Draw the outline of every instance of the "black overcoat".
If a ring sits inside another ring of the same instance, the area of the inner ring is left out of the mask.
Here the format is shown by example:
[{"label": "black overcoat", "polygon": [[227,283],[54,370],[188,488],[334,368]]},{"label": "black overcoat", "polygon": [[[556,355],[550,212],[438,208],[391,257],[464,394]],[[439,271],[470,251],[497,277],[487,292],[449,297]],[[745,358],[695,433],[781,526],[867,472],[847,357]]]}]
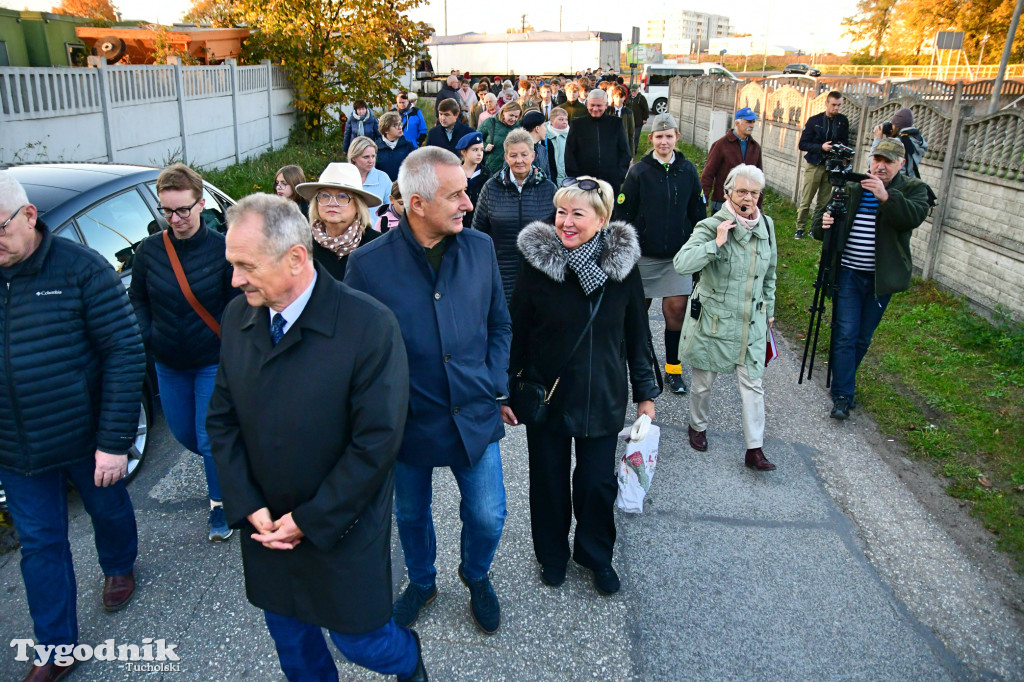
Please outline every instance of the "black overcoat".
[{"label": "black overcoat", "polygon": [[517,243],[524,258],[511,301],[512,337],[509,368],[510,379],[519,373],[550,388],[558,377],[560,381],[551,399],[550,415],[545,428],[562,435],[591,438],[613,435],[622,430],[627,408],[627,385],[632,384],[633,403],[652,400],[660,394],[641,277],[636,265],[641,254],[635,231],[627,223],[613,222],[605,230],[605,245],[598,262],[608,276],[601,303],[590,331],[559,375],[569,353],[585,327],[600,294],[596,291],[587,296],[576,275],[566,265],[567,256],[553,226],[536,221],[520,231]]},{"label": "black overcoat", "polygon": [[[392,616],[390,542],[393,466],[402,437],[407,412],[409,377],[405,349],[395,316],[381,303],[337,281],[317,266],[318,277],[307,306],[276,347],[271,344],[268,308],[249,306],[242,296],[229,303],[223,318],[221,359],[206,422],[229,525],[240,529],[247,597],[253,606],[346,634],[364,633],[385,625]],[[274,520],[289,512],[306,537],[292,550],[269,550],[253,540],[247,516],[265,506]]]}]

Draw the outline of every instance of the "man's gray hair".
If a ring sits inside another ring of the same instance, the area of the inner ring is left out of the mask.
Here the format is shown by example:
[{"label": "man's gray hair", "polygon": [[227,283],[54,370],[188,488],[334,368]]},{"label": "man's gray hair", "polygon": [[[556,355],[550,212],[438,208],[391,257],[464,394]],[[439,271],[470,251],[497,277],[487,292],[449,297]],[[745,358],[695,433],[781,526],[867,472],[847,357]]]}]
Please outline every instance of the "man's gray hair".
[{"label": "man's gray hair", "polygon": [[599,88],[595,88],[589,92],[587,98],[589,100],[598,100],[607,102],[607,95],[605,90]]},{"label": "man's gray hair", "polygon": [[737,179],[744,178],[758,185],[759,189],[763,190],[766,184],[766,179],[762,170],[753,165],[742,164],[735,167],[730,171],[724,184],[724,188],[728,193],[734,189]]},{"label": "man's gray hair", "polygon": [[438,166],[452,166],[461,167],[461,160],[451,152],[441,147],[427,146],[413,151],[401,164],[398,175],[398,182],[402,197],[407,204],[415,193],[427,201],[432,201],[440,185],[435,169]]},{"label": "man's gray hair", "polygon": [[526,144],[530,150],[533,150],[535,144],[530,133],[522,128],[516,128],[508,133],[503,143],[503,149],[506,154],[512,145],[519,144]]},{"label": "man's gray hair", "polygon": [[265,241],[263,252],[278,260],[285,255],[292,246],[300,245],[312,254],[312,233],[308,221],[302,214],[296,202],[279,196],[259,193],[247,196],[227,209],[227,222],[229,230],[248,214],[258,215],[262,218]]},{"label": "man's gray hair", "polygon": [[[8,171],[0,171],[0,209],[6,212],[12,212],[20,207],[30,203],[23,187],[14,176],[14,174]],[[6,220],[8,216],[0,216],[1,220]]]}]

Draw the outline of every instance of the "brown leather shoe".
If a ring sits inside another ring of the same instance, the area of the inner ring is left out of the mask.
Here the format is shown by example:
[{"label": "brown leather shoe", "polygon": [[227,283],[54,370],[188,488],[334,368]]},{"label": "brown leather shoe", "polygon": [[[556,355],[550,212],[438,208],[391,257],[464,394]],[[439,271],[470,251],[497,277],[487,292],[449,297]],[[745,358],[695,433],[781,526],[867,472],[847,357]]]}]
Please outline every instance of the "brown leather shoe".
[{"label": "brown leather shoe", "polygon": [[697,431],[688,425],[688,432],[689,442],[692,448],[702,452],[707,451],[708,447],[706,431]]},{"label": "brown leather shoe", "polygon": [[102,596],[103,608],[109,612],[117,611],[123,608],[131,599],[135,590],[135,581],[133,571],[127,574],[105,578]]},{"label": "brown leather shoe", "polygon": [[771,471],[776,469],[776,466],[769,461],[765,456],[761,448],[755,448],[746,450],[745,459],[745,465],[750,468],[754,468],[760,471]]},{"label": "brown leather shoe", "polygon": [[51,661],[41,666],[32,665],[22,682],[55,682],[63,678],[78,664],[78,660],[73,660],[65,665],[58,665]]}]

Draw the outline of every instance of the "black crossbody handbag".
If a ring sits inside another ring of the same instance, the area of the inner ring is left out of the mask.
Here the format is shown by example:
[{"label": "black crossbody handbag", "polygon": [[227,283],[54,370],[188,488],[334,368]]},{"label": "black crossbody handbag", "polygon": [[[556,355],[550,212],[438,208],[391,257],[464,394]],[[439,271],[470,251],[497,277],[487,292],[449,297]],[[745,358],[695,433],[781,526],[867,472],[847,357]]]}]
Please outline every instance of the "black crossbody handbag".
[{"label": "black crossbody handbag", "polygon": [[602,302],[604,293],[603,287],[588,321],[572,349],[560,368],[551,389],[547,390],[543,384],[523,377],[523,370],[519,371],[514,379],[510,388],[510,405],[518,420],[523,423],[537,425],[545,423],[548,418],[551,399],[560,382],[561,374],[565,369],[591,327]]}]

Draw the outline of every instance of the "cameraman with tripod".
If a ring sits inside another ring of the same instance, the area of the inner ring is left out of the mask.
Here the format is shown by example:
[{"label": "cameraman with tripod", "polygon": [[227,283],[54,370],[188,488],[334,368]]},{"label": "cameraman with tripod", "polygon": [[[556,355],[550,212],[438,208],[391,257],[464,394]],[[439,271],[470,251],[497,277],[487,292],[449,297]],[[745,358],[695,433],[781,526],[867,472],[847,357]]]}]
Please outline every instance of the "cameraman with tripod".
[{"label": "cameraman with tripod", "polygon": [[[912,267],[910,246],[911,232],[924,221],[928,213],[930,188],[923,182],[900,173],[905,163],[905,147],[898,139],[887,138],[881,140],[873,149],[868,176],[858,182],[848,183],[842,219],[837,224],[827,207],[816,213],[812,227],[813,238],[826,241],[821,258],[830,265],[833,303],[831,362],[833,406],[829,416],[843,421],[849,417],[849,409],[855,405],[855,375],[892,294],[909,289]],[[826,240],[826,233],[835,223],[836,233]]]}]

